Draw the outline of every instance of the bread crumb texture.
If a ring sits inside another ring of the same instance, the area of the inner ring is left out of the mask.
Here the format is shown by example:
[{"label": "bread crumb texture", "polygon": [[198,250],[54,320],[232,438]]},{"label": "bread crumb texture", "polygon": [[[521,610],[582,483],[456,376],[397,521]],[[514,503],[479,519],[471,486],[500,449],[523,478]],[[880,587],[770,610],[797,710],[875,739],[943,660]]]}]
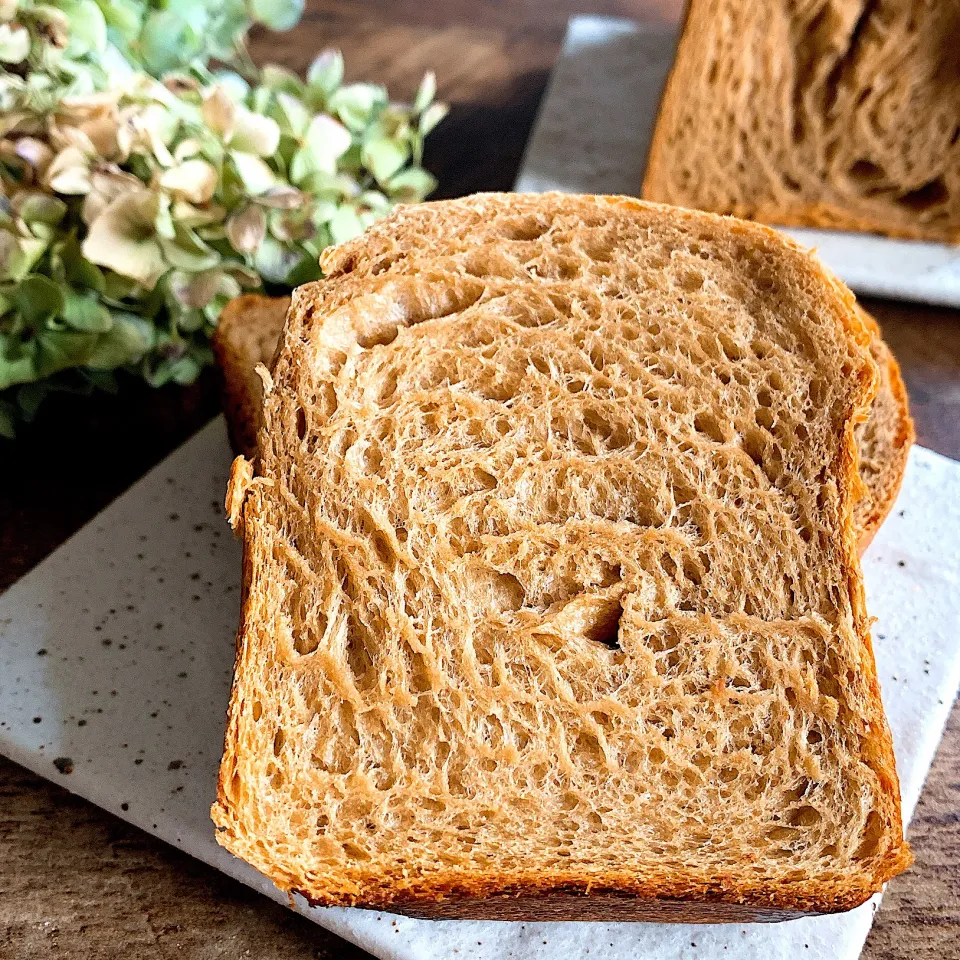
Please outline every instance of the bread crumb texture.
[{"label": "bread crumb texture", "polygon": [[960,242],[960,0],[822,0],[745,3],[734,0],[690,0],[677,58],[661,106],[644,187],[646,198],[777,223],[872,231],[900,237]]},{"label": "bread crumb texture", "polygon": [[421,908],[432,900],[563,892],[749,904],[772,910],[831,911],[859,904],[907,863],[893,753],[879,697],[852,522],[857,472],[854,431],[873,399],[878,377],[852,296],[811,257],[764,226],[617,198],[484,195],[403,208],[324,258],[327,280],[296,291],[265,401],[257,476],[242,501],[245,595],[219,795],[213,811],[221,843],[279,883],[320,903]]}]

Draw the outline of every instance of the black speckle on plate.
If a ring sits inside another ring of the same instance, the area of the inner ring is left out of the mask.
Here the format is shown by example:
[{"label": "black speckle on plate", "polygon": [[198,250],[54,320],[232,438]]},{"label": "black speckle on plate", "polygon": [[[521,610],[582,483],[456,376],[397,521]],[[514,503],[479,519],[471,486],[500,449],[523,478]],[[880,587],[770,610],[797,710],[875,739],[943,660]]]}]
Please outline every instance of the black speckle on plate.
[{"label": "black speckle on plate", "polygon": [[68,757],[58,757],[53,760],[53,764],[60,773],[66,775],[72,774],[74,767],[72,759]]}]

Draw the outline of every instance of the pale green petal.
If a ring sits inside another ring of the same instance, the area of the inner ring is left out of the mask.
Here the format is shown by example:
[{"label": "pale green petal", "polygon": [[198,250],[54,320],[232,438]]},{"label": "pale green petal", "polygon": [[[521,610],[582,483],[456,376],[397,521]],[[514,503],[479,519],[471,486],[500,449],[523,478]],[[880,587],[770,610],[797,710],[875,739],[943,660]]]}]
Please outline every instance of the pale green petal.
[{"label": "pale green petal", "polygon": [[305,139],[305,146],[313,169],[331,172],[336,171],[336,162],[351,146],[352,138],[348,129],[332,117],[324,114],[317,114],[310,123]]},{"label": "pale green petal", "polygon": [[263,24],[275,31],[287,31],[296,25],[303,13],[304,5],[304,0],[248,0],[249,9],[255,21]]},{"label": "pale green petal", "polygon": [[299,99],[285,92],[278,92],[276,96],[276,102],[282,124],[294,137],[299,138],[303,136],[309,125],[311,118],[310,112]]},{"label": "pale green petal", "polygon": [[378,106],[387,103],[386,92],[383,87],[372,84],[355,83],[341,88],[332,96],[329,104],[330,110],[338,115],[347,127],[355,131],[363,130],[373,118],[374,111]]},{"label": "pale green petal", "polygon": [[424,76],[418,89],[413,105],[415,112],[422,113],[430,105],[434,98],[436,93],[436,78],[433,72],[429,71]]},{"label": "pale green petal", "polygon": [[112,325],[110,330],[99,336],[93,349],[86,361],[86,365],[94,369],[103,370],[111,369],[136,363],[150,350],[154,343],[155,329],[148,320],[126,312],[112,311]]},{"label": "pale green petal", "polygon": [[402,168],[409,158],[409,153],[406,145],[386,138],[380,138],[365,142],[362,152],[362,161],[365,167],[371,171],[376,179],[381,183],[385,182]]},{"label": "pale green petal", "polygon": [[340,244],[362,233],[364,228],[355,210],[350,205],[343,205],[329,222],[329,227],[334,244]]},{"label": "pale green petal", "polygon": [[419,122],[419,129],[421,134],[425,136],[439,124],[439,123],[446,115],[448,111],[447,105],[438,103],[433,103],[422,115]]},{"label": "pale green petal", "polygon": [[399,199],[408,202],[421,201],[436,189],[436,180],[431,174],[419,167],[413,167],[402,171],[390,179],[386,186],[390,193]]},{"label": "pale green petal", "polygon": [[276,176],[263,159],[252,154],[240,152],[231,152],[230,157],[237,174],[247,192],[253,196],[265,193],[275,186],[277,180]]},{"label": "pale green petal", "polygon": [[269,117],[251,112],[242,107],[237,110],[233,131],[228,142],[231,150],[253,154],[262,157],[272,156],[276,152],[280,138],[280,129],[276,121]]},{"label": "pale green petal", "polygon": [[78,58],[90,54],[99,54],[103,52],[107,42],[107,25],[99,6],[94,0],[80,0],[70,14],[70,38],[67,51],[70,56]]},{"label": "pale green petal", "polygon": [[158,242],[168,263],[182,270],[197,271],[209,269],[220,263],[220,255],[193,232],[178,225],[176,229],[176,235],[173,239],[159,238]]},{"label": "pale green petal", "polygon": [[344,61],[341,51],[334,49],[327,49],[316,57],[308,70],[307,77],[307,82],[310,87],[319,91],[325,96],[332,94],[341,84],[344,76]]}]

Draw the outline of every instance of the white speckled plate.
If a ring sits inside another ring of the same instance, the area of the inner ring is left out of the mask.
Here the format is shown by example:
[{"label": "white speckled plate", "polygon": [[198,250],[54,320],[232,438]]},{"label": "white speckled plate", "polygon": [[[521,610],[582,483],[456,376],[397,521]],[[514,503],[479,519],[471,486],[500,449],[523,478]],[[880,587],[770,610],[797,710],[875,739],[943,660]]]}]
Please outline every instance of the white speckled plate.
[{"label": "white speckled plate", "polygon": [[[638,195],[664,83],[673,62],[677,36],[675,28],[651,28],[631,21],[599,17],[578,17],[571,20],[563,50],[554,69],[515,189],[534,192],[555,191]],[[895,240],[868,234],[822,230],[799,229],[786,231],[807,246],[816,247],[821,258],[858,293],[960,308],[960,247],[937,243]]]},{"label": "white speckled plate", "polygon": [[[0,752],[276,899],[286,900],[269,882],[217,846],[208,813],[214,795],[237,623],[240,551],[223,519],[222,499],[231,458],[222,421],[218,418],[0,597]],[[906,811],[913,810],[960,677],[960,465],[922,449],[914,449],[898,507],[874,540],[865,562],[870,610],[877,617],[876,650],[886,705],[895,736]],[[853,958],[858,952],[871,922],[871,904],[840,917],[741,927],[637,924],[428,922],[356,910],[318,910],[298,902],[294,908],[380,957],[548,960],[562,955],[570,960],[727,957],[776,960]]]}]

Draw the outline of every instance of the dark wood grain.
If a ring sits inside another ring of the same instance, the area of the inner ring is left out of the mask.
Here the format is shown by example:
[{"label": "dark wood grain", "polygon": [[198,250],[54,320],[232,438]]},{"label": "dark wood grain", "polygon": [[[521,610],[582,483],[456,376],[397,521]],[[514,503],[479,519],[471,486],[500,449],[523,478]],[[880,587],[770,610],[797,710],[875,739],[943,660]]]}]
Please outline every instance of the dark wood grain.
[{"label": "dark wood grain", "polygon": [[[5,761],[0,761],[0,960],[58,957],[88,960],[119,957],[225,960],[235,958],[360,958],[363,953],[83,801]],[[432,137],[426,163],[440,177],[442,197],[483,189],[510,188],[569,14],[595,12],[660,21],[677,19],[681,0],[379,0],[362,4],[336,0],[313,0],[295,35],[254,37],[253,56],[302,70],[319,49],[333,45],[344,49],[349,77],[385,81],[396,96],[410,96],[425,68],[436,70],[441,96],[452,104],[451,114]],[[210,377],[191,389],[154,392],[126,383],[119,398],[53,400],[34,429],[14,445],[0,446],[0,589],[14,581],[213,415],[217,407]],[[960,710],[955,708],[910,832],[917,866],[891,884],[863,956],[872,960],[957,960],[960,955]],[[960,313],[869,302],[904,369],[921,443],[960,460]]]}]

